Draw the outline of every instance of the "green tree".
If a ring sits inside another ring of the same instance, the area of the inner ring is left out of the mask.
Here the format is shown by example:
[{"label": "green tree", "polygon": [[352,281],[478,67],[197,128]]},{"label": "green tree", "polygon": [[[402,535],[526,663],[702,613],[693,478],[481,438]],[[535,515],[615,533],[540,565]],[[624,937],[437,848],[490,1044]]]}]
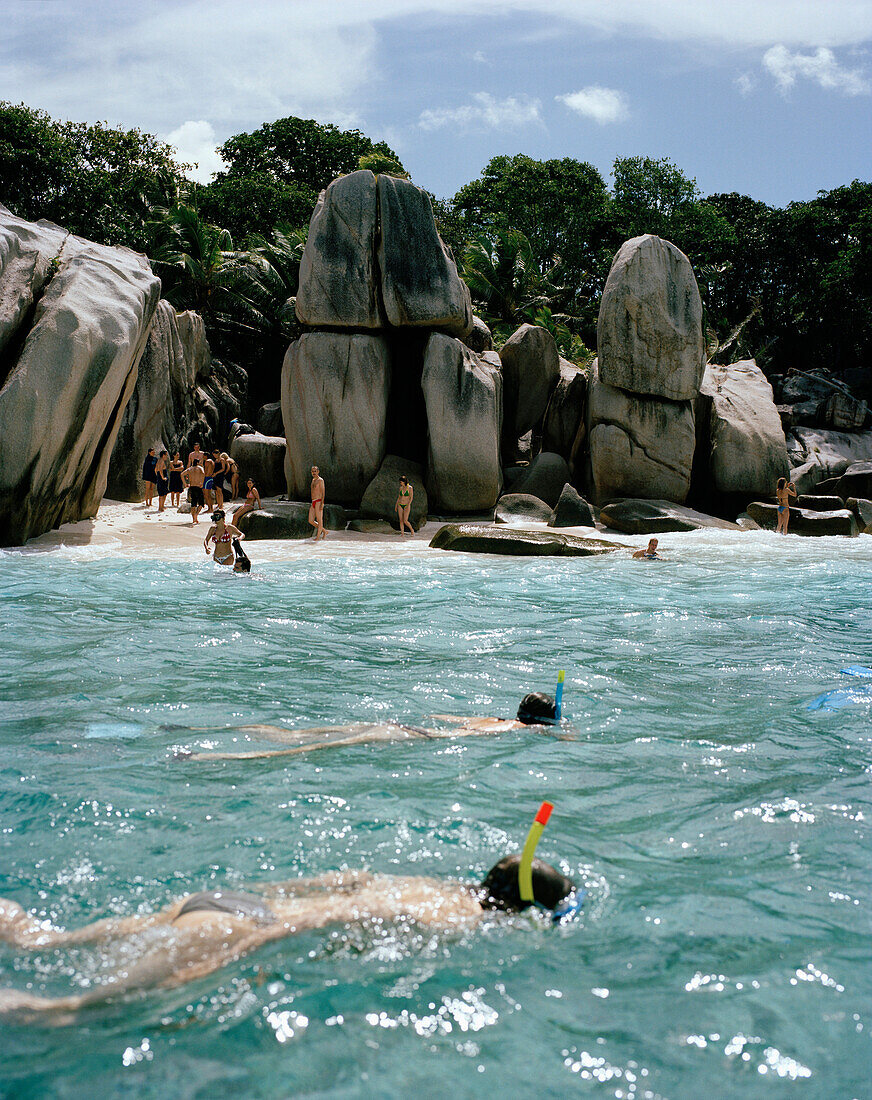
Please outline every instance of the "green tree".
[{"label": "green tree", "polygon": [[2,102],[0,106],[0,200],[20,216],[32,220],[47,218],[77,234],[100,243],[125,245],[143,251],[148,243],[146,223],[150,195],[157,191],[166,192],[182,184],[184,167],[175,162],[173,149],[148,133],[111,127],[106,123],[87,124],[55,121],[42,111]]},{"label": "green tree", "polygon": [[164,282],[163,295],[179,309],[193,309],[202,315],[207,326],[217,323],[231,306],[234,280],[240,260],[239,254],[234,251],[232,238],[227,231],[204,221],[196,208],[186,203],[179,203],[167,210],[156,209],[149,225],[154,243],[151,255],[153,266]]},{"label": "green tree", "polygon": [[377,151],[363,155],[359,158],[358,165],[359,169],[367,169],[377,175],[382,174],[393,176],[397,178],[409,179],[409,175],[396,158]]}]

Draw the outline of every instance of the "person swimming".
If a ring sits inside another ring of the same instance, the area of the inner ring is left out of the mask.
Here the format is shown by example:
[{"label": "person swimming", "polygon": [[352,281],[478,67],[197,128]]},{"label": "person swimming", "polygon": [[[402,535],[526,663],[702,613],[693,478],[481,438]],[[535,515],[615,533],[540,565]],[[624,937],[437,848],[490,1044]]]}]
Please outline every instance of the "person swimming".
[{"label": "person swimming", "polygon": [[[541,732],[551,732],[549,728],[560,724],[555,698],[545,693],[535,692],[526,694],[520,703],[515,720],[492,717],[468,717],[441,714],[428,716],[430,719],[451,724],[451,728],[444,729],[398,722],[363,723],[293,730],[286,727],[267,725],[247,725],[233,728],[235,732],[292,746],[279,749],[258,749],[242,752],[192,752],[187,749],[178,749],[173,753],[176,759],[186,761],[238,761],[291,756],[327,748],[389,741],[394,742],[418,739],[427,740],[451,739],[468,736],[482,736],[542,726]],[[560,739],[573,740],[570,732],[564,731],[555,735]]]},{"label": "person swimming", "polygon": [[636,550],[632,556],[635,559],[661,560],[660,556],[657,551],[659,543],[657,538],[651,538],[646,549]]},{"label": "person swimming", "polygon": [[121,943],[127,962],[107,979],[83,993],[51,999],[12,988],[0,989],[0,1017],[19,1023],[45,1021],[60,1024],[72,1023],[83,1009],[144,990],[174,988],[209,975],[262,946],[304,932],[336,925],[359,926],[414,923],[435,931],[460,932],[474,928],[490,914],[522,912],[532,906],[547,910],[555,923],[578,911],[582,894],[570,878],[540,859],[531,861],[532,900],[522,900],[519,870],[522,857],[514,853],[501,859],[478,884],[356,872],[330,873],[315,879],[300,879],[264,886],[261,894],[232,891],[205,891],[188,895],[155,914],[107,919],[70,931],[53,928],[10,900],[0,898],[0,940],[22,950],[42,951],[87,943]]}]

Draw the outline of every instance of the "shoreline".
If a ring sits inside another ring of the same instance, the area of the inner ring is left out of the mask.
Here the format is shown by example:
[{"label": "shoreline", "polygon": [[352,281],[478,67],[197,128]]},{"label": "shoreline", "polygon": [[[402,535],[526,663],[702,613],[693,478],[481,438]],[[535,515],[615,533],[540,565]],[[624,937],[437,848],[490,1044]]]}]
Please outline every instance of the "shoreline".
[{"label": "shoreline", "polygon": [[[202,543],[211,522],[207,519],[194,526],[188,515],[167,507],[163,514],[140,503],[117,502],[104,497],[96,517],[67,524],[29,540],[23,547],[5,547],[3,554],[28,555],[75,550],[92,550],[102,557],[206,561]],[[253,540],[245,544],[254,552],[253,563],[354,554],[375,550],[380,556],[397,557],[428,550],[431,539],[446,522],[461,522],[484,526],[493,521],[481,516],[431,519],[413,536],[378,532],[330,531],[316,549],[313,539]],[[846,539],[842,536],[790,537],[784,540],[770,531],[738,532],[710,528],[687,532],[667,532],[657,536],[665,553],[672,545],[697,552],[714,547],[735,548],[770,545],[782,553],[796,547],[828,549],[828,556],[833,558],[832,547],[839,546],[839,556],[872,556],[872,537]],[[629,535],[600,526],[595,529],[587,527],[559,528],[564,533],[600,538],[635,550],[645,545],[650,535]],[[441,551],[439,557],[477,558],[503,561],[503,555],[452,553]],[[505,526],[515,530],[552,531],[545,523],[530,522]]]}]

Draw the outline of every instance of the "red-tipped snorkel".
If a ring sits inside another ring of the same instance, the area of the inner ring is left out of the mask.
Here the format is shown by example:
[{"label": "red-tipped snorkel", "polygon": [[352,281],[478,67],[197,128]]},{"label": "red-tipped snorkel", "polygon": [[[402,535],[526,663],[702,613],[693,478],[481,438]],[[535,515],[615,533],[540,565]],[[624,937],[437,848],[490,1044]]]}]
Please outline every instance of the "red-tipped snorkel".
[{"label": "red-tipped snorkel", "polygon": [[581,909],[585,894],[584,890],[575,890],[565,898],[561,902],[554,910],[549,910],[538,902],[535,897],[532,880],[532,864],[537,846],[553,810],[553,804],[545,799],[541,804],[528,833],[523,849],[518,869],[518,884],[521,901],[527,904],[532,904],[549,912],[553,923],[560,923],[577,915]]}]

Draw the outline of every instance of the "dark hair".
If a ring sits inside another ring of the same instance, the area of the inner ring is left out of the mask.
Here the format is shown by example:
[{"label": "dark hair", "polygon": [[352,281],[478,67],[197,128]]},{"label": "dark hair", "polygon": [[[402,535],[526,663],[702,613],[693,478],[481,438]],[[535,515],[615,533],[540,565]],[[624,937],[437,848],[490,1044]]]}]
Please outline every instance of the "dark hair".
[{"label": "dark hair", "polygon": [[521,701],[517,714],[517,719],[523,723],[532,725],[541,724],[543,719],[556,721],[556,704],[553,697],[544,693],[536,692],[527,694]]},{"label": "dark hair", "polygon": [[406,482],[404,483],[409,484],[408,479],[405,475],[401,475],[399,479],[402,482]]},{"label": "dark hair", "polygon": [[251,565],[250,560],[242,548],[238,538],[234,538],[231,544],[236,556],[236,560],[234,564],[234,568],[239,567],[239,571],[244,572],[250,572]]},{"label": "dark hair", "polygon": [[193,466],[199,466],[199,459],[195,457],[193,460]]},{"label": "dark hair", "polygon": [[212,514],[211,518],[213,522],[217,522],[220,519],[225,519],[225,511],[218,509]]},{"label": "dark hair", "polygon": [[777,483],[777,489],[781,489],[785,487],[787,483],[786,478],[780,477]]},{"label": "dark hair", "polygon": [[[480,903],[483,909],[521,912],[531,904],[520,897],[519,876],[520,855],[514,854],[505,857],[492,867],[481,884]],[[575,889],[575,883],[549,864],[535,858],[532,862],[532,883],[535,902],[554,911]]]}]

